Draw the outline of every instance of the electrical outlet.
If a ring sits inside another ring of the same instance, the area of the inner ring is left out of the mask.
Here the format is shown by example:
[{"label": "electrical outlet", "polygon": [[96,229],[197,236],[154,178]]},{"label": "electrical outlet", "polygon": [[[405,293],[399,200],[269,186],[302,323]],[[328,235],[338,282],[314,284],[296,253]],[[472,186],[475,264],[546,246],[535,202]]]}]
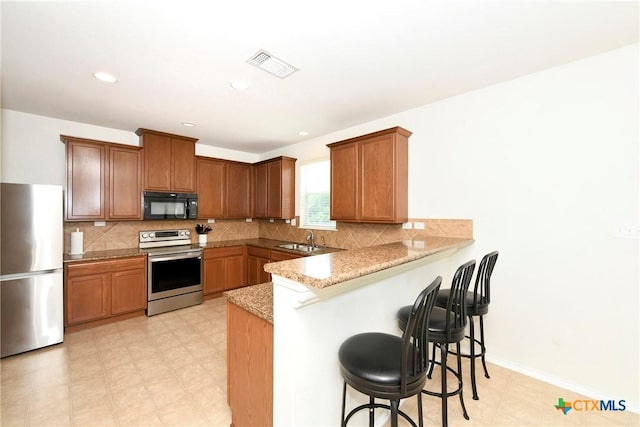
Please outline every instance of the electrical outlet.
[{"label": "electrical outlet", "polygon": [[270,218],[269,221],[270,223],[274,223],[274,219],[272,218]]},{"label": "electrical outlet", "polygon": [[252,218],[247,218],[244,220],[248,223],[252,222]]},{"label": "electrical outlet", "polygon": [[95,227],[102,227],[106,226],[106,222],[104,221],[95,221],[94,224]]},{"label": "electrical outlet", "polygon": [[415,229],[425,230],[425,224],[422,222],[414,222],[413,225]]},{"label": "electrical outlet", "polygon": [[207,222],[210,223],[215,223],[215,219],[208,219]]},{"label": "electrical outlet", "polygon": [[412,229],[413,227],[413,226],[412,222],[407,222],[402,224],[402,229]]},{"label": "electrical outlet", "polygon": [[297,225],[297,221],[296,218],[292,218],[294,219],[291,219],[290,225],[295,227]]},{"label": "electrical outlet", "polygon": [[613,234],[613,238],[628,239],[632,239],[636,240],[640,239],[640,227],[628,224],[626,225],[621,225],[616,227]]}]

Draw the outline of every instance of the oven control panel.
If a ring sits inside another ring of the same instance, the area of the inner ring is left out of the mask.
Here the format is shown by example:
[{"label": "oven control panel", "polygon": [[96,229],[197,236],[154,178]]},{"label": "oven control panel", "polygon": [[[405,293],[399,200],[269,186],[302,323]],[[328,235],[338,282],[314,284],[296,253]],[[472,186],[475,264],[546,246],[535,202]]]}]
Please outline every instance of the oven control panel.
[{"label": "oven control panel", "polygon": [[191,233],[188,229],[179,229],[177,230],[155,230],[139,231],[139,245],[141,248],[148,247],[152,247],[180,245],[189,244]]}]

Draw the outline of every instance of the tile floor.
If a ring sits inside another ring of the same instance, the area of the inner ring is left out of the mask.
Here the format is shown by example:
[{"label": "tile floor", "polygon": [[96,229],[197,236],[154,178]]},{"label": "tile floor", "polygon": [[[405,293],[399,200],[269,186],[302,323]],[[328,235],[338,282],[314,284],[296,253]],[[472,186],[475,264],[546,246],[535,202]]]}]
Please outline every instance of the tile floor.
[{"label": "tile floor", "polygon": [[[67,335],[63,344],[0,360],[1,380],[0,426],[229,426],[231,417],[226,401],[226,312],[223,298],[218,298],[197,306],[152,317],[141,317],[89,330]],[[571,412],[565,416],[553,408],[559,397],[569,401],[584,398],[573,393],[490,364],[491,380],[478,376],[480,401],[471,400],[470,390],[465,389],[465,401],[471,420],[463,420],[458,399],[450,398],[449,421],[451,426],[639,426],[639,415],[628,412]],[[424,395],[425,425],[440,425],[440,401]],[[410,399],[402,407],[414,418],[416,413],[415,399]],[[437,371],[432,382],[439,383]]]}]

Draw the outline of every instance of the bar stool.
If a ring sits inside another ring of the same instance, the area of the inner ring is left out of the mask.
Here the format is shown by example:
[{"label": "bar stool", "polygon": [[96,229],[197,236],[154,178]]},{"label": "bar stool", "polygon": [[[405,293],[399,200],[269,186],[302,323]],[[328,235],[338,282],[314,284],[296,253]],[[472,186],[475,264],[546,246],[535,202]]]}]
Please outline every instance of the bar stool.
[{"label": "bar stool", "polygon": [[[405,413],[399,409],[399,400],[416,395],[418,400],[418,408],[419,426],[423,427],[421,391],[426,381],[426,370],[429,363],[428,346],[428,323],[442,279],[439,275],[432,283],[419,294],[413,306],[409,306],[409,313],[407,317],[407,324],[402,337],[389,334],[372,332],[357,334],[344,341],[339,350],[340,369],[344,380],[343,391],[341,426],[345,427],[352,416],[362,409],[369,408],[369,426],[374,427],[374,408],[385,408],[391,410],[391,427],[398,427],[398,413],[407,420],[412,426],[417,427],[414,421]],[[369,403],[353,408],[345,418],[346,392],[347,383],[356,390],[369,396]],[[390,400],[390,405],[375,402],[376,398]]]},{"label": "bar stool", "polygon": [[[446,307],[434,307],[428,326],[429,341],[433,343],[432,363],[426,377],[430,378],[434,364],[439,364],[441,368],[441,392],[435,392],[423,389],[422,393],[441,398],[442,411],[442,426],[446,427],[448,423],[448,414],[447,402],[448,398],[457,394],[460,399],[464,417],[468,421],[469,417],[464,404],[463,395],[462,367],[460,353],[460,342],[464,339],[467,320],[465,299],[475,266],[475,260],[471,260],[459,267],[454,274],[451,287],[448,292]],[[397,314],[398,325],[403,331],[407,326],[411,306],[400,308]],[[457,371],[447,365],[448,345],[456,343],[457,357]],[[447,388],[447,371],[453,373],[458,381],[458,387],[450,393]],[[440,347],[440,362],[435,361],[435,346]]]},{"label": "bar stool", "polygon": [[[499,251],[494,251],[485,255],[480,262],[476,275],[476,279],[473,292],[468,291],[466,297],[466,303],[470,334],[465,336],[470,342],[470,354],[461,353],[461,356],[470,359],[470,365],[473,399],[478,400],[475,369],[475,359],[480,356],[484,370],[485,377],[490,379],[485,360],[486,349],[484,337],[483,316],[487,314],[489,310],[490,298],[490,279],[498,257]],[[436,306],[441,307],[445,307],[447,303],[449,289],[440,289],[436,302]],[[479,316],[480,328],[480,340],[475,338],[474,316]],[[476,344],[480,345],[481,352],[476,354],[475,349]]]}]

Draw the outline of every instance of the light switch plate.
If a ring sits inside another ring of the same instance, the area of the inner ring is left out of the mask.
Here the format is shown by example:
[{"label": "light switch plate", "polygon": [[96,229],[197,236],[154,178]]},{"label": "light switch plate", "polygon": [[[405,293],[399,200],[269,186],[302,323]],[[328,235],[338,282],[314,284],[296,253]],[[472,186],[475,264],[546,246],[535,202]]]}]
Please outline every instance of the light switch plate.
[{"label": "light switch plate", "polygon": [[411,222],[407,222],[402,224],[402,229],[412,229],[413,227],[413,223]]},{"label": "light switch plate", "polygon": [[215,223],[215,219],[208,219],[207,222],[210,223]]},{"label": "light switch plate", "polygon": [[425,230],[425,224],[422,222],[414,222],[413,225],[415,229]]}]

